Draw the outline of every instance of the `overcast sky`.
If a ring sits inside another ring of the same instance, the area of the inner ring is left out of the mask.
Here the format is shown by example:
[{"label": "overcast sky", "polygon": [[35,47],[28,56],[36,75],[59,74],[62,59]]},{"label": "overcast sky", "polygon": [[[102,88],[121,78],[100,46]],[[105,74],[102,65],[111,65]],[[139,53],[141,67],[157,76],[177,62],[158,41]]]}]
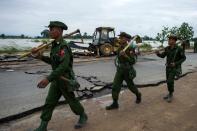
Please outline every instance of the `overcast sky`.
[{"label": "overcast sky", "polygon": [[162,26],[180,26],[184,22],[188,23],[194,27],[195,35],[197,37],[197,0],[52,0],[0,0],[0,34],[18,35],[23,34],[31,36],[39,36],[41,31],[45,29],[45,26],[49,24],[49,21],[57,20],[63,22],[67,24],[69,28],[68,32],[74,31],[78,28],[83,32],[87,32],[88,34],[92,34],[97,26],[106,26],[115,27],[116,33],[118,35],[120,31],[124,31],[134,35],[138,34],[142,36],[146,35],[150,36],[155,37],[157,33],[161,31]]}]

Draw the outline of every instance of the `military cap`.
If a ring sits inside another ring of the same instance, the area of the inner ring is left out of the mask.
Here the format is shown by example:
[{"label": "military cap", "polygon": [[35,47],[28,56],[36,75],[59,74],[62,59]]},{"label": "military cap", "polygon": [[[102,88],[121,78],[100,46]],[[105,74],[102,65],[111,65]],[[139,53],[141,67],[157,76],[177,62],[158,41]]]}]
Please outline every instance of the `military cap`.
[{"label": "military cap", "polygon": [[176,35],[172,35],[172,34],[168,36],[169,39],[173,39],[177,41],[178,37]]},{"label": "military cap", "polygon": [[58,21],[50,21],[50,25],[49,23],[48,27],[59,27],[63,29],[63,30],[67,30],[68,29],[67,25],[62,22]]},{"label": "military cap", "polygon": [[122,32],[117,36],[125,37],[129,39],[133,38],[131,36],[131,35],[128,34],[124,32]]}]

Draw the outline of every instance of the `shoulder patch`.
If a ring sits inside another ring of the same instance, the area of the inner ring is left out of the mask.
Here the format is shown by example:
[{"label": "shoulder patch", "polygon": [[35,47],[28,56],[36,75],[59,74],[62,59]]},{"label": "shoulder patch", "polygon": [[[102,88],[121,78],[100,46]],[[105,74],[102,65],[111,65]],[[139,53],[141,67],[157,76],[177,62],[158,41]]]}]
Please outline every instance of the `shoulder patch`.
[{"label": "shoulder patch", "polygon": [[65,55],[65,49],[64,48],[60,50],[58,54],[61,58],[62,57]]}]

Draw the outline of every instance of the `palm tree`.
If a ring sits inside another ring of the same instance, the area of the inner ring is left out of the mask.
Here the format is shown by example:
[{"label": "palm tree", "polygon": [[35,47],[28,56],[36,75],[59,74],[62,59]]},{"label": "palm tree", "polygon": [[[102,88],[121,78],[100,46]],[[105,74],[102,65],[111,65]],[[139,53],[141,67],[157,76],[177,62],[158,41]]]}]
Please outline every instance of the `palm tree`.
[{"label": "palm tree", "polygon": [[46,29],[42,31],[41,34],[43,38],[49,38],[49,30]]}]

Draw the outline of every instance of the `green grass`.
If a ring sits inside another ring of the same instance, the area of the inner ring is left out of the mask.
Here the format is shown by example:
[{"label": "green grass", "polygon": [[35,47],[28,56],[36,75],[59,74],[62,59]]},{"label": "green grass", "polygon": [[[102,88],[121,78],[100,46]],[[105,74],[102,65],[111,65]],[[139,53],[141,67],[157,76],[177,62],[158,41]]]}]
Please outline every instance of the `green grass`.
[{"label": "green grass", "polygon": [[38,42],[49,42],[51,40],[49,39],[33,39],[30,41],[35,42],[37,43]]},{"label": "green grass", "polygon": [[0,53],[6,53],[11,54],[19,52],[27,51],[31,49],[31,47],[28,47],[24,49],[19,49],[15,47],[9,46],[4,47],[0,48]]},{"label": "green grass", "polygon": [[152,50],[152,46],[150,44],[144,43],[140,46],[140,50],[141,49],[144,51],[151,51]]}]

